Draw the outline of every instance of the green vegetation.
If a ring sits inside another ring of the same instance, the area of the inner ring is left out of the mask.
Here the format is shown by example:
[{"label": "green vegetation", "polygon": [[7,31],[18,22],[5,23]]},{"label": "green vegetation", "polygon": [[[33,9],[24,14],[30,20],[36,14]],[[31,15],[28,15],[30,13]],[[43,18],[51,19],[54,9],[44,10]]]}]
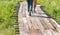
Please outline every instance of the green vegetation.
[{"label": "green vegetation", "polygon": [[14,10],[16,5],[17,5],[18,1],[19,2],[24,0],[0,0],[0,35],[17,35],[15,34],[16,32],[15,26],[16,27],[18,27],[13,24],[17,24],[15,23],[16,21],[16,10]]},{"label": "green vegetation", "polygon": [[17,35],[15,34],[16,28],[15,30],[14,24],[17,24],[15,23],[16,21],[16,11],[14,9],[17,4],[18,1],[14,0],[15,1],[10,0],[12,1],[8,0],[0,0],[0,35]]},{"label": "green vegetation", "polygon": [[[43,6],[44,11],[46,11],[49,14],[50,14],[52,17],[55,18],[57,22],[60,24],[59,22],[60,22],[60,0],[38,0],[38,1],[41,4],[41,6]],[[59,22],[58,21],[59,21]]]}]

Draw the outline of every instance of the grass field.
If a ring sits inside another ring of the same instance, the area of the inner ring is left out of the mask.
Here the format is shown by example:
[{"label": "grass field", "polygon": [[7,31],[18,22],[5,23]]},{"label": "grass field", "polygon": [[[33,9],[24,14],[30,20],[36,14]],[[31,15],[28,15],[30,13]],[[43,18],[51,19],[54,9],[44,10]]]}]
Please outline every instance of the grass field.
[{"label": "grass field", "polygon": [[48,13],[49,15],[55,19],[57,19],[55,20],[59,23],[57,24],[60,24],[60,0],[40,0],[36,1],[39,2],[41,6],[43,6],[44,11]]},{"label": "grass field", "polygon": [[16,31],[14,25],[16,20],[16,16],[15,12],[16,12],[14,9],[17,3],[17,1],[13,1],[5,0],[1,1],[3,0],[0,0],[0,35],[16,35],[15,32]]}]

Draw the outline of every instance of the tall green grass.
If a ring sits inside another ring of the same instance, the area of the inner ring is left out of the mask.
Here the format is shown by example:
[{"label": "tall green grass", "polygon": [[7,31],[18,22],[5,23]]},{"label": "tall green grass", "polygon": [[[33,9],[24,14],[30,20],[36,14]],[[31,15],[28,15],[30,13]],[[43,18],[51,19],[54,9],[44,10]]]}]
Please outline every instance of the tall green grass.
[{"label": "tall green grass", "polygon": [[16,31],[15,27],[17,26],[13,25],[17,23],[15,23],[16,21],[16,10],[14,10],[16,5],[17,5],[18,1],[19,2],[24,0],[0,0],[0,35],[16,35]]},{"label": "tall green grass", "polygon": [[54,18],[55,18],[58,24],[60,24],[60,0],[39,0],[36,2],[39,2],[41,6],[43,6],[44,11],[45,11]]},{"label": "tall green grass", "polygon": [[16,35],[15,32],[16,31],[14,26],[16,19],[15,11],[16,12],[14,9],[17,4],[17,2],[15,1],[11,2],[13,1],[3,0],[4,1],[0,0],[0,35]]}]

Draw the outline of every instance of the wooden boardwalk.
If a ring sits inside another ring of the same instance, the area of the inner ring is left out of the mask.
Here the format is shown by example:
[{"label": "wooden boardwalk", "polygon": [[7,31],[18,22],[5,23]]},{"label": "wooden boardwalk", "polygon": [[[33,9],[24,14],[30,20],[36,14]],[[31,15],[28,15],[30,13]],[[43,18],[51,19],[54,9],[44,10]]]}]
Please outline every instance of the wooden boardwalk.
[{"label": "wooden boardwalk", "polygon": [[30,16],[28,15],[27,6],[27,2],[25,1],[23,2],[22,3],[21,1],[20,6],[18,14],[18,18],[19,28],[19,35],[60,35],[60,29],[58,25],[55,20],[51,18],[47,15],[46,14],[46,13],[41,10],[40,5],[37,5],[36,8],[36,13],[33,13],[32,16]]}]

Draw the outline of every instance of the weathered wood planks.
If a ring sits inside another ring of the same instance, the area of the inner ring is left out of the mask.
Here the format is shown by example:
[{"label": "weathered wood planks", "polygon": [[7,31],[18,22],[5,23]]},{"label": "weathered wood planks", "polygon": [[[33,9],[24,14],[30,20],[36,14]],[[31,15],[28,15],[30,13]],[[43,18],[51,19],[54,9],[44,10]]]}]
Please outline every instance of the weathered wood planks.
[{"label": "weathered wood planks", "polygon": [[20,8],[18,14],[18,20],[19,28],[19,32],[20,34],[18,35],[60,35],[60,27],[59,29],[58,25],[54,19],[50,18],[48,18],[48,17],[41,9],[37,4],[36,9],[36,13],[33,13],[32,16],[29,16],[28,13],[27,9],[28,11],[27,6],[27,2],[25,1],[20,4]]}]

